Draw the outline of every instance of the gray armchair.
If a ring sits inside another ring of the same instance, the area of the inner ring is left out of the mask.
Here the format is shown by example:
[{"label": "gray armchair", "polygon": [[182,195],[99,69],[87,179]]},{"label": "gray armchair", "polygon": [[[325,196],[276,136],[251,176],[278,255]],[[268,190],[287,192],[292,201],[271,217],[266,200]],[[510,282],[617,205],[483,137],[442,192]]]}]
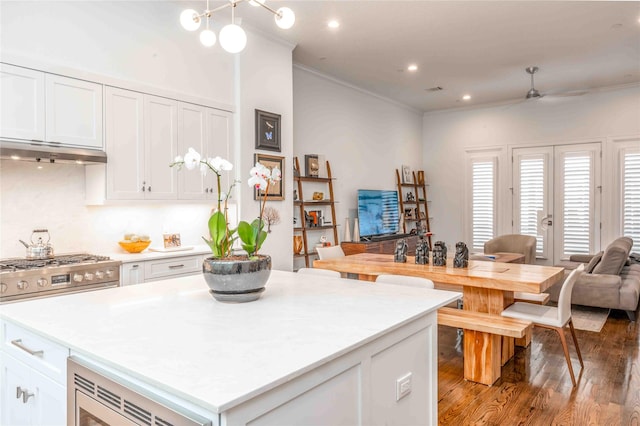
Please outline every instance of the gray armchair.
[{"label": "gray armchair", "polygon": [[489,254],[506,252],[511,253],[519,253],[525,256],[524,264],[534,264],[536,256],[536,238],[532,236],[516,234],[506,234],[487,241],[484,245],[484,253]]}]

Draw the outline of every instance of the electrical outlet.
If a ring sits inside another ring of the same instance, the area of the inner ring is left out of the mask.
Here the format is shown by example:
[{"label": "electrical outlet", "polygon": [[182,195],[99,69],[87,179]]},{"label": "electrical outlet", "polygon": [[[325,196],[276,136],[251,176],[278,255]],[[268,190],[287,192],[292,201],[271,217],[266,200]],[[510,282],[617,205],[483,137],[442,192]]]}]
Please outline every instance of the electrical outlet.
[{"label": "electrical outlet", "polygon": [[401,377],[396,380],[396,401],[398,401],[410,393],[412,388],[412,373],[408,373]]}]

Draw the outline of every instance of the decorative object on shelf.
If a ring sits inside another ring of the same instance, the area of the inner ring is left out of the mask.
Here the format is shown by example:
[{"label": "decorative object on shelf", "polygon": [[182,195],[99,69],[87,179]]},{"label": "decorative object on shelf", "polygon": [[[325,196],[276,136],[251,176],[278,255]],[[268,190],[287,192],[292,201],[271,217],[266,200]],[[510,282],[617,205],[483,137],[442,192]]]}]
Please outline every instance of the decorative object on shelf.
[{"label": "decorative object on shelf", "polygon": [[408,246],[405,240],[406,239],[401,239],[396,242],[396,245],[394,257],[394,262],[401,263],[406,263],[407,259],[407,256]]},{"label": "decorative object on shelf", "polygon": [[293,191],[293,197],[294,201],[297,200],[298,200],[297,190],[295,188]]},{"label": "decorative object on shelf", "polygon": [[263,219],[267,224],[267,233],[271,233],[271,226],[279,224],[281,220],[278,210],[272,207],[265,207],[263,215]]},{"label": "decorative object on shelf", "polygon": [[313,192],[312,199],[315,201],[320,201],[324,199],[324,193],[322,192]]},{"label": "decorative object on shelf", "polygon": [[[192,9],[187,9],[182,12],[180,16],[180,22],[184,29],[191,31],[197,30],[200,26],[204,18],[207,27],[200,33],[200,40],[203,45],[207,47],[213,46],[216,42],[216,36],[214,32],[209,29],[209,19],[216,13],[228,7],[231,7],[231,24],[226,25],[221,29],[219,34],[220,44],[224,50],[230,53],[237,53],[243,50],[247,42],[247,38],[246,34],[242,28],[235,24],[235,9],[238,3],[241,3],[247,0],[230,0],[224,4],[213,9],[209,9],[209,0],[206,0],[206,8],[201,14]],[[252,0],[248,2],[254,6],[259,6],[269,11],[275,15],[275,21],[277,26],[283,29],[289,29],[295,24],[295,15],[293,11],[286,7],[281,7],[276,11],[264,4],[266,0]]]},{"label": "decorative object on shelf", "polygon": [[[250,223],[241,220],[236,229],[230,228],[228,217],[228,200],[237,181],[234,181],[227,192],[221,192],[221,179],[223,172],[232,170],[233,166],[230,162],[220,157],[210,158],[202,158],[200,154],[191,147],[184,156],[178,156],[170,166],[180,169],[184,166],[189,170],[199,170],[203,173],[213,171],[217,177],[217,207],[209,219],[208,224],[210,239],[203,238],[212,251],[212,256],[205,259],[203,263],[203,275],[213,297],[220,302],[249,302],[259,298],[270,275],[271,267],[271,256],[257,254],[267,237],[264,227],[264,212],[270,188],[281,181],[282,175],[279,167],[275,166],[270,169],[257,161],[249,172],[250,176],[247,183],[264,194],[260,200],[258,217]],[[233,244],[239,238],[246,255],[233,254]]]},{"label": "decorative object on shelf", "polygon": [[314,221],[312,216],[306,211],[304,211],[306,227],[312,227]]},{"label": "decorative object on shelf", "polygon": [[410,166],[406,165],[402,165],[402,183],[408,184],[412,183],[412,176]]},{"label": "decorative object on shelf", "polygon": [[357,217],[354,220],[354,226],[353,237],[353,241],[358,242],[360,241],[359,220]]},{"label": "decorative object on shelf", "polygon": [[302,250],[303,244],[302,236],[300,235],[294,235],[293,238],[293,251],[296,255],[300,254]]},{"label": "decorative object on shelf", "polygon": [[445,243],[442,241],[436,241],[433,248],[432,253],[433,253],[433,257],[432,261],[434,266],[446,266],[447,254],[447,249]]},{"label": "decorative object on shelf", "polygon": [[163,238],[164,248],[168,248],[179,247],[181,246],[181,241],[180,234],[170,234],[166,233],[168,234],[163,234]]},{"label": "decorative object on shelf", "polygon": [[255,148],[260,149],[281,152],[280,122],[281,120],[281,115],[255,109]]},{"label": "decorative object on shelf", "polygon": [[344,232],[343,241],[348,242],[352,241],[351,233],[350,228],[350,223],[349,218],[345,218]]},{"label": "decorative object on shelf", "polygon": [[424,170],[423,172],[422,170],[417,172],[417,184],[420,185],[425,185],[425,179]]},{"label": "decorative object on shelf", "polygon": [[467,268],[469,260],[469,250],[464,242],[456,242],[456,250],[454,258],[453,265],[456,268]]},{"label": "decorative object on shelf", "polygon": [[423,236],[421,235],[416,245],[415,259],[415,263],[424,265],[429,264],[429,247],[427,241],[425,241]]},{"label": "decorative object on shelf", "polygon": [[305,175],[308,177],[319,177],[319,164],[318,155],[312,154],[308,154],[310,155],[305,155]]},{"label": "decorative object on shelf", "polygon": [[415,201],[415,197],[413,193],[414,192],[408,192],[406,195],[406,201]]},{"label": "decorative object on shelf", "polygon": [[414,218],[413,215],[413,209],[411,208],[405,208],[404,211],[404,216],[405,220],[411,220]]},{"label": "decorative object on shelf", "polygon": [[265,193],[261,187],[257,186],[254,189],[254,200],[259,200],[266,197],[269,200],[279,201],[284,200],[284,179],[281,171],[284,170],[284,157],[257,153],[254,156],[254,163],[263,165],[269,172],[270,170],[277,169],[280,174],[281,179],[268,186],[268,193]]}]

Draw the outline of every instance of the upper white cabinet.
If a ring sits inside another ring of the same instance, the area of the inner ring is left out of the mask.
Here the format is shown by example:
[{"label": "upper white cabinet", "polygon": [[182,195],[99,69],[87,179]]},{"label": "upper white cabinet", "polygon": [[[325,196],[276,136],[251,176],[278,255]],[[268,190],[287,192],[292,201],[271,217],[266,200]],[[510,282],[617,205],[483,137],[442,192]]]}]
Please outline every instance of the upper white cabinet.
[{"label": "upper white cabinet", "polygon": [[82,80],[75,79],[0,63],[0,97],[1,101],[0,120],[0,136],[18,141],[43,142],[100,149],[103,147],[102,115],[102,85]]},{"label": "upper white cabinet", "polygon": [[168,167],[177,154],[177,101],[112,87],[106,87],[106,143],[108,162],[106,168],[106,176],[107,198],[115,200],[148,199],[160,200],[177,198],[176,170]]},{"label": "upper white cabinet", "polygon": [[46,108],[46,129],[45,138],[47,142],[88,147],[99,149],[103,148],[102,129],[102,85],[90,82],[49,74],[45,74]]},{"label": "upper white cabinet", "polygon": [[45,73],[38,71],[4,64],[0,64],[0,136],[5,138],[39,141],[45,140],[45,100],[44,89]]},{"label": "upper white cabinet", "polygon": [[[211,158],[219,156],[233,163],[231,142],[231,113],[188,103],[180,102],[178,106],[178,154],[183,155],[192,147],[204,157]],[[183,172],[178,174],[178,191],[179,199],[192,200],[214,200],[217,196],[217,181],[215,173],[208,171],[205,177],[200,173],[191,173]],[[223,191],[227,190],[233,176],[233,172],[223,174]]]}]

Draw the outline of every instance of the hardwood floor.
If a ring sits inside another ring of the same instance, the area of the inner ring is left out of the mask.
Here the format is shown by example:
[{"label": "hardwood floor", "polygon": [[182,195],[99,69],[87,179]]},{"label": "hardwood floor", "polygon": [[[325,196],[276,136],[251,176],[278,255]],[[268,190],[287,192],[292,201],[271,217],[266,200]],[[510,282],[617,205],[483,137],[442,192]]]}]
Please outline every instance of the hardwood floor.
[{"label": "hardwood floor", "polygon": [[580,370],[580,365],[569,334],[569,347],[578,386],[573,388],[559,338],[553,330],[534,328],[532,343],[527,349],[517,348],[514,358],[502,367],[502,377],[491,387],[464,381],[463,376],[462,350],[455,328],[439,326],[439,370],[438,403],[439,425],[640,425],[640,387],[639,328],[636,322],[630,322],[623,311],[612,311],[605,325],[600,333],[576,330],[585,366],[584,370]]}]

